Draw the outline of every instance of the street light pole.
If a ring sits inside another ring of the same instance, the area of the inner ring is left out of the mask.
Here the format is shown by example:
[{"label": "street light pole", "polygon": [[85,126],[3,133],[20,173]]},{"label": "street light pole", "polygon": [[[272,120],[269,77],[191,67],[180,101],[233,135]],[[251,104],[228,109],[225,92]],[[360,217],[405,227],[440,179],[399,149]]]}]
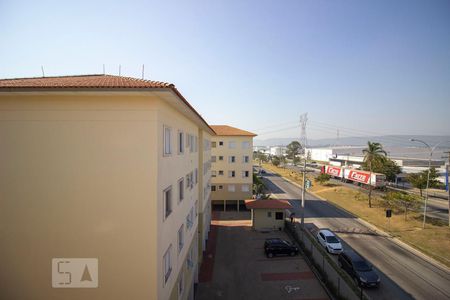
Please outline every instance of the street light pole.
[{"label": "street light pole", "polygon": [[304,158],[303,171],[302,189],[301,198],[301,226],[304,231],[304,225],[305,207],[305,185],[306,179],[305,181],[306,173],[306,157]]},{"label": "street light pole", "polygon": [[432,147],[425,142],[421,140],[417,139],[410,139],[410,141],[415,142],[419,142],[425,145],[426,146],[430,149],[430,153],[428,167],[427,181],[425,195],[424,206],[424,210],[423,223],[422,227],[424,230],[426,221],[427,206],[428,194],[429,184],[431,165],[431,160],[433,152],[439,144],[443,143],[445,141],[442,141],[438,143],[433,147]]}]

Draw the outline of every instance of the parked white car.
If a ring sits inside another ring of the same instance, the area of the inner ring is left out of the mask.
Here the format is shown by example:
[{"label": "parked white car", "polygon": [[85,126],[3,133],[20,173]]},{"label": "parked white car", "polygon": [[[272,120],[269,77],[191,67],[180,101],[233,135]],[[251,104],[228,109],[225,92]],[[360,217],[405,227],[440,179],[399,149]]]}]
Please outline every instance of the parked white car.
[{"label": "parked white car", "polygon": [[320,244],[327,250],[327,252],[334,254],[338,254],[342,252],[343,250],[342,244],[341,244],[339,239],[338,239],[334,233],[329,230],[325,229],[322,229],[318,231],[317,235],[317,239]]}]

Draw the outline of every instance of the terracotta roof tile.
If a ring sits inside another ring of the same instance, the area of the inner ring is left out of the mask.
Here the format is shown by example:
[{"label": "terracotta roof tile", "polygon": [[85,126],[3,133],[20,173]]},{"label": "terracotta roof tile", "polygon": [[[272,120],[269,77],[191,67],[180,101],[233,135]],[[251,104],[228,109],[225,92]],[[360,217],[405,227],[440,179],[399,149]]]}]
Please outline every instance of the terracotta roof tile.
[{"label": "terracotta roof tile", "polygon": [[248,209],[288,209],[292,208],[292,205],[287,201],[289,200],[272,199],[269,199],[265,200],[245,200],[245,204]]},{"label": "terracotta roof tile", "polygon": [[15,89],[30,88],[37,89],[60,88],[93,88],[97,89],[102,88],[172,88],[175,86],[169,83],[154,81],[111,75],[81,75],[79,76],[70,76],[48,77],[23,78],[5,79],[0,79],[0,89]]},{"label": "terracotta roof tile", "polygon": [[211,128],[215,131],[217,135],[222,136],[257,136],[254,133],[226,125],[210,125]]}]

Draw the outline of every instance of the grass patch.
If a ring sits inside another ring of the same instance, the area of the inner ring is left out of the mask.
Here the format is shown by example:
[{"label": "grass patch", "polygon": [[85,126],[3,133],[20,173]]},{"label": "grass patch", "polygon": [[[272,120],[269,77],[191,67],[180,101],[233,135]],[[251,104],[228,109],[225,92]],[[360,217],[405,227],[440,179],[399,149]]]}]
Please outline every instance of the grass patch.
[{"label": "grass patch", "polygon": [[[386,203],[384,199],[374,196],[372,198],[372,208],[368,208],[368,196],[365,191],[354,189],[338,184],[326,185],[328,184],[321,185],[313,180],[314,175],[309,173],[306,177],[313,181],[313,186],[308,191],[321,197],[341,207],[362,219],[389,233],[431,257],[450,267],[450,227],[443,221],[430,218],[427,218],[426,228],[422,230],[422,224],[423,216],[416,212],[408,212],[408,219],[405,221],[403,210],[394,210],[389,224],[385,215]],[[300,184],[302,183],[302,175],[297,172],[287,169],[276,167],[270,164],[263,164],[264,168],[280,175]]]}]

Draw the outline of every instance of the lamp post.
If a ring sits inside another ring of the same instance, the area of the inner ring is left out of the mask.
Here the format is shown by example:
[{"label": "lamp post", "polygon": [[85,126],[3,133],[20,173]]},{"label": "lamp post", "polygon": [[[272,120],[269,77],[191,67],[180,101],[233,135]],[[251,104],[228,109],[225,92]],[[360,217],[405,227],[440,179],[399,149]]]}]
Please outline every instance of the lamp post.
[{"label": "lamp post", "polygon": [[424,208],[424,212],[423,223],[422,227],[424,230],[425,226],[426,219],[427,205],[428,195],[429,183],[430,175],[431,163],[431,159],[434,151],[439,144],[446,142],[450,142],[448,141],[442,141],[438,143],[432,147],[430,145],[423,141],[418,139],[410,139],[410,141],[414,142],[418,142],[424,144],[430,151],[428,166],[427,182],[426,187],[425,193]]}]

